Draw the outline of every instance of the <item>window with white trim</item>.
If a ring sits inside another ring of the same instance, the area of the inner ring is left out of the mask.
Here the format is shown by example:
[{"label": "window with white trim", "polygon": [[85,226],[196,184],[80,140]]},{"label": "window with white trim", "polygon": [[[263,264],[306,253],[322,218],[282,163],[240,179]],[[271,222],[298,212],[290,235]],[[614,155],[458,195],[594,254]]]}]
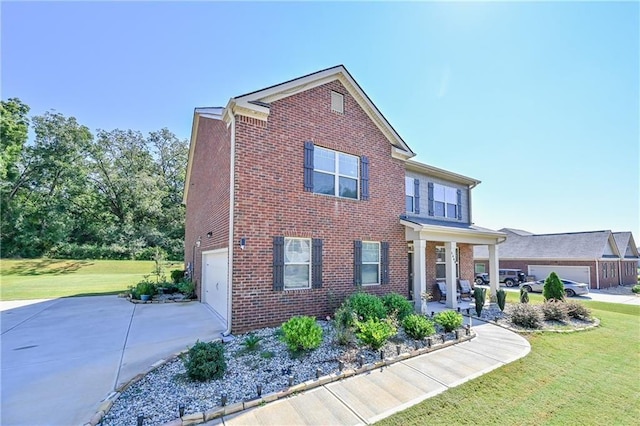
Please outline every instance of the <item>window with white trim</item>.
[{"label": "window with white trim", "polygon": [[316,146],[313,151],[313,192],[323,194],[346,198],[358,199],[359,177],[359,157]]},{"label": "window with white trim", "polygon": [[311,239],[303,238],[284,238],[284,289],[297,289],[310,288],[311,276]]},{"label": "window with white trim", "polygon": [[415,210],[415,179],[410,177],[405,177],[405,189],[406,211],[408,213],[413,213]]},{"label": "window with white trim", "polygon": [[380,284],[380,242],[368,242],[362,241],[362,264],[361,269],[362,279],[362,284],[365,285]]},{"label": "window with white trim", "polygon": [[[439,245],[436,249],[436,279],[446,279],[446,254],[445,247]],[[455,263],[456,267],[456,278],[460,277],[459,270],[459,249],[460,248],[456,247]]]},{"label": "window with white trim", "polygon": [[434,192],[433,196],[434,200],[434,216],[445,217],[454,219],[458,218],[458,199],[457,190],[458,189],[438,184],[433,185]]}]

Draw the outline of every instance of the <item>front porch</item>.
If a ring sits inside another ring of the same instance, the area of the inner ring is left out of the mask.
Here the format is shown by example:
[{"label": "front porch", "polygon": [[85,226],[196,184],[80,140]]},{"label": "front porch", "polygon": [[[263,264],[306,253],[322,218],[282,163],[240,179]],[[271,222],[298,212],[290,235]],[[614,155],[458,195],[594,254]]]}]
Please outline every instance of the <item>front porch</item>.
[{"label": "front porch", "polygon": [[[487,245],[489,249],[489,261],[491,270],[497,271],[499,258],[497,245],[506,240],[506,234],[473,225],[413,217],[402,217],[400,223],[405,226],[406,241],[413,246],[412,262],[411,287],[416,312],[422,312],[422,295],[429,293],[434,294],[434,287],[437,281],[445,281],[446,299],[445,303],[429,302],[429,306],[440,305],[443,309],[451,309],[455,310],[459,307],[466,310],[469,306],[468,302],[461,301],[457,299],[458,285],[458,279],[467,280],[472,284],[475,277],[473,266],[473,245]],[[488,299],[494,301],[500,284],[497,274],[491,274]]]}]

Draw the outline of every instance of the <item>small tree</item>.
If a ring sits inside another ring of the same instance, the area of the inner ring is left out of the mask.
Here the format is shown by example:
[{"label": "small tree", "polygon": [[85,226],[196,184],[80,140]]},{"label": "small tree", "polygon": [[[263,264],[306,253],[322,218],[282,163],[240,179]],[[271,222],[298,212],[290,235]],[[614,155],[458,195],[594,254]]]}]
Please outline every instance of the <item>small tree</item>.
[{"label": "small tree", "polygon": [[526,289],[522,288],[520,288],[520,303],[524,303],[523,304],[529,303],[529,297],[528,292]]},{"label": "small tree", "polygon": [[565,293],[564,292],[564,285],[555,272],[551,272],[551,273],[545,281],[543,291],[543,297],[547,300],[555,299],[558,300],[564,300]]},{"label": "small tree", "polygon": [[504,311],[505,306],[506,302],[506,294],[505,290],[501,289],[499,290],[498,290],[496,295],[497,297],[497,303],[501,311]]}]

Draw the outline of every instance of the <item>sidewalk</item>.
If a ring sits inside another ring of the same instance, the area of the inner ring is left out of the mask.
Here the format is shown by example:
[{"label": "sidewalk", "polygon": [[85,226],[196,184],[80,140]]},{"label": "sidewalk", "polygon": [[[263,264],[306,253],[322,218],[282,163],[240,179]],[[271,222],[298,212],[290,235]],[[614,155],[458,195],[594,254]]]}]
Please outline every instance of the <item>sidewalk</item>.
[{"label": "sidewalk", "polygon": [[[473,340],[397,363],[389,367],[322,386],[311,391],[233,415],[207,422],[206,425],[354,425],[371,424],[458,385],[525,356],[530,352],[530,346],[527,340],[515,333],[494,325],[474,320],[473,328],[478,336]],[[439,308],[433,304],[433,309]]]}]

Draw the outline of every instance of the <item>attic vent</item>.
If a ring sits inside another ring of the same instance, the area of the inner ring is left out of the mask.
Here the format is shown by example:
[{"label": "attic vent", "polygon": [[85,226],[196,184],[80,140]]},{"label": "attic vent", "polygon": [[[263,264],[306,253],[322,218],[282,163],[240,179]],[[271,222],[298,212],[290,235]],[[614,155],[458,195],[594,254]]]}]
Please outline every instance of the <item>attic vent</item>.
[{"label": "attic vent", "polygon": [[331,92],[331,110],[342,114],[344,113],[344,98],[342,94],[332,91]]}]

